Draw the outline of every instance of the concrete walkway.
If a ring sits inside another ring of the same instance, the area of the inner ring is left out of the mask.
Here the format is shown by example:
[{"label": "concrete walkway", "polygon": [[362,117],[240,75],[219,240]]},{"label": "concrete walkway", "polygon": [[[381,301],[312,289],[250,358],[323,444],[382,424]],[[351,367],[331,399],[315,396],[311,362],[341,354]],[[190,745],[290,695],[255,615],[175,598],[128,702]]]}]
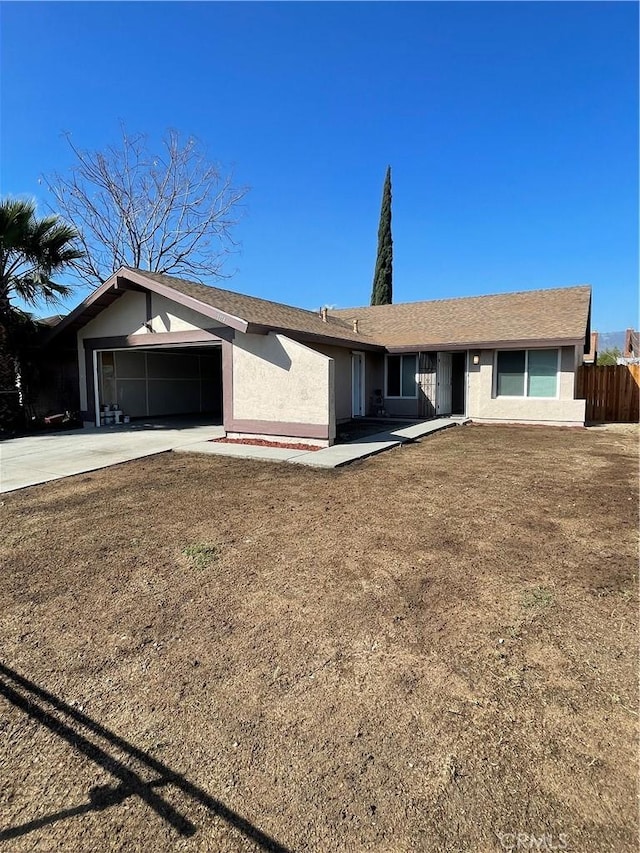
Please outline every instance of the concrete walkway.
[{"label": "concrete walkway", "polygon": [[287,448],[252,445],[248,444],[215,442],[205,440],[195,443],[175,448],[176,452],[223,456],[266,461],[283,462],[293,461],[302,456],[313,456],[315,452]]},{"label": "concrete walkway", "polygon": [[418,439],[430,434],[452,427],[465,422],[460,419],[438,418],[397,429],[389,429],[355,441],[331,446],[316,452],[305,453],[300,456],[289,460],[295,463],[324,468],[336,468]]},{"label": "concrete walkway", "polygon": [[222,426],[175,422],[166,424],[153,422],[42,434],[0,442],[0,494],[171,450],[176,451],[300,464],[320,468],[337,468],[458,424],[465,423],[465,419],[439,418],[383,431],[349,443],[334,445],[314,452],[285,448],[211,442],[211,439],[223,437],[225,433]]},{"label": "concrete walkway", "polygon": [[175,449],[181,452],[219,455],[279,462],[287,462],[321,468],[336,468],[418,439],[447,428],[465,423],[464,418],[438,418],[395,429],[391,428],[355,441],[324,448],[317,451],[306,451],[284,448],[237,444],[229,444],[206,441],[194,442]]},{"label": "concrete walkway", "polygon": [[0,442],[0,492],[6,492],[128,461],[223,436],[225,430],[220,426],[166,421],[166,425],[156,421],[119,426],[83,429],[62,432],[44,433]]}]

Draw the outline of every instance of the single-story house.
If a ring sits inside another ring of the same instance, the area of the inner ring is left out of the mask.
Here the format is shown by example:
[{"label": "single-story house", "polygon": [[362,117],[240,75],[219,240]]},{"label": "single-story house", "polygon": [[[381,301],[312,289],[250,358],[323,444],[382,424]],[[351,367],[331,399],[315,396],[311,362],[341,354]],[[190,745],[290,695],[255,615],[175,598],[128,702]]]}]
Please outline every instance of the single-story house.
[{"label": "single-story house", "polygon": [[584,425],[585,402],[576,398],[576,372],[590,344],[591,287],[582,286],[474,297],[313,312],[169,276],[122,267],[53,328],[47,343],[51,359],[62,357],[74,366],[78,406],[86,423],[100,425],[102,408],[113,404],[132,418],[194,413],[207,414],[231,436],[294,438],[328,445],[335,440],[337,425],[354,417],[381,416],[411,419],[460,414],[474,421],[572,425]]},{"label": "single-story house", "polygon": [[625,333],[625,339],[622,357],[617,359],[617,364],[636,364],[640,362],[640,336],[639,332],[633,329],[627,329]]}]

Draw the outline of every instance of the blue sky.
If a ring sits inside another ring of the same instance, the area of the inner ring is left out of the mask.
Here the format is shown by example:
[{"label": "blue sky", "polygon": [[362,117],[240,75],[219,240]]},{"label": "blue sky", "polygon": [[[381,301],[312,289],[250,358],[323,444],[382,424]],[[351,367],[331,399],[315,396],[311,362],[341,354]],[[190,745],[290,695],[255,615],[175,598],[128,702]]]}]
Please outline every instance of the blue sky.
[{"label": "blue sky", "polygon": [[[234,167],[237,183],[250,185],[246,214],[236,233],[242,249],[229,266],[239,272],[224,287],[309,308],[369,304],[382,185],[387,163],[393,171],[394,302],[587,283],[594,285],[594,327],[604,331],[638,324],[638,5],[630,2],[262,3],[1,3],[1,158],[0,193],[35,196],[43,213],[48,196],[38,176],[67,169],[73,159],[61,134],[69,130],[78,146],[95,150],[118,140],[120,121],[157,141],[169,126],[200,138],[213,158]],[[71,307],[89,292],[84,288],[66,307]]]}]

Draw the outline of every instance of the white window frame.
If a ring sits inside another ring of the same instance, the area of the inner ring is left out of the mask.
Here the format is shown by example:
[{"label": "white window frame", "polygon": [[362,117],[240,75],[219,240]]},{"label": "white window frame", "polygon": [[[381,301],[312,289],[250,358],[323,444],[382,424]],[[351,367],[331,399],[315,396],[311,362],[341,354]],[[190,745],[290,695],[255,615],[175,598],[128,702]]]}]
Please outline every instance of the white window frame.
[{"label": "white window frame", "polygon": [[[384,384],[385,398],[393,400],[409,400],[418,398],[418,369],[419,365],[417,352],[411,353],[387,353],[385,356],[385,365]],[[388,393],[388,360],[390,356],[401,358],[400,367],[400,391],[402,391],[402,359],[409,356],[413,357],[415,366],[414,379],[414,395],[404,395],[390,396]]]},{"label": "white window frame", "polygon": [[[556,400],[560,399],[560,389],[561,359],[562,349],[559,347],[531,347],[533,348],[502,349],[494,351],[493,368],[493,397],[496,399],[519,400],[527,399],[532,400]],[[556,395],[548,397],[530,396],[528,393],[528,379],[529,351],[555,350],[557,354],[556,369]],[[525,351],[524,387],[524,391],[523,395],[498,395],[498,354],[501,352],[520,352]]]}]

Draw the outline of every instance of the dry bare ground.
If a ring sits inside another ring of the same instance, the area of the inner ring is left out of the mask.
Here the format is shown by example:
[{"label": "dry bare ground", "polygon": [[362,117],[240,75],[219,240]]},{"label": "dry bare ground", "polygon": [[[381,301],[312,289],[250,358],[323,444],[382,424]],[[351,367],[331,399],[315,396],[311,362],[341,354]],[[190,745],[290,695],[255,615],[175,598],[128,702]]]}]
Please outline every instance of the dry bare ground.
[{"label": "dry bare ground", "polygon": [[0,801],[3,849],[14,851],[494,851],[531,848],[620,853],[636,849],[637,647],[637,428],[615,431],[484,426],[458,428],[337,472],[222,458],[167,454],[10,494],[3,499],[0,637]]}]

